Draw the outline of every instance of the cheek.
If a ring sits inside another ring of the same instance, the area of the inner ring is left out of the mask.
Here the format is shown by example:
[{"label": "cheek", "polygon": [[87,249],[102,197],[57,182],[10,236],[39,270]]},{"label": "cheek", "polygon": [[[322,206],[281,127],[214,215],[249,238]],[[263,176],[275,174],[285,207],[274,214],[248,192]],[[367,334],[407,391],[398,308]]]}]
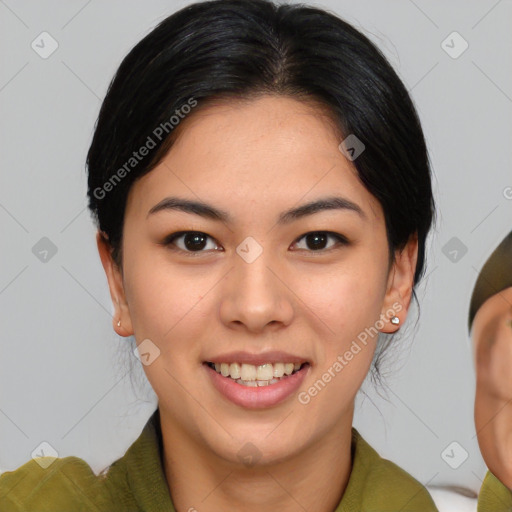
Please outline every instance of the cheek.
[{"label": "cheek", "polygon": [[194,279],[185,272],[177,272],[169,265],[157,264],[156,259],[150,265],[151,257],[148,253],[146,258],[131,262],[131,273],[127,275],[125,288],[135,337],[138,343],[148,338],[159,349],[154,352],[159,355],[149,364],[142,366],[147,378],[161,402],[170,401],[167,406],[178,414],[179,407],[183,408],[187,402],[187,396],[183,392],[183,386],[191,388],[194,384],[190,370],[200,359],[201,342],[204,338],[206,330],[204,318],[213,313],[204,311],[208,301],[201,300],[214,285],[207,280],[200,278]]},{"label": "cheek", "polygon": [[359,331],[375,323],[379,318],[384,297],[386,281],[381,269],[376,264],[354,264],[322,276],[317,276],[306,284],[303,288],[302,297],[307,297],[303,300],[309,306],[316,311],[331,329],[330,335],[340,340],[357,335]]},{"label": "cheek", "polygon": [[200,340],[201,323],[198,318],[206,315],[204,308],[206,302],[202,300],[214,283],[206,276],[197,275],[197,269],[172,266],[165,262],[165,253],[153,249],[139,250],[135,256],[126,258],[125,289],[135,336],[138,341],[148,338],[155,342],[162,350],[171,345],[179,356],[181,345],[185,345],[190,354],[194,352],[194,340]]},{"label": "cheek", "polygon": [[351,408],[355,397],[370,369],[379,335],[377,321],[380,317],[382,288],[376,285],[378,279],[371,279],[369,274],[363,275],[352,274],[330,282],[328,292],[323,294],[324,304],[322,311],[322,322],[318,322],[317,327],[322,323],[329,324],[329,330],[324,329],[321,334],[315,329],[318,335],[317,344],[317,364],[312,386],[306,390],[303,403],[308,401],[311,414],[334,421],[341,411],[345,413]]},{"label": "cheek", "polygon": [[323,382],[328,382],[316,406],[336,402],[340,408],[352,400],[368,372],[372,361],[381,326],[379,322],[386,283],[385,268],[361,257],[343,269],[317,280],[311,281],[303,290],[307,297],[304,302],[316,312],[321,321],[317,321],[311,328],[317,335],[317,373],[316,378]]}]

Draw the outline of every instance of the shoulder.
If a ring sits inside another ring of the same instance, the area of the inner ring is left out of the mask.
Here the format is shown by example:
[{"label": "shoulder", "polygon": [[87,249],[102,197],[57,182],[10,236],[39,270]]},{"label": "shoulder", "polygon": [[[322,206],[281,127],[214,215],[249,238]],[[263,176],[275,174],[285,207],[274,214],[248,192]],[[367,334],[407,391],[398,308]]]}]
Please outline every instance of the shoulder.
[{"label": "shoulder", "polygon": [[158,408],[147,422],[142,432],[121,458],[117,459],[100,473],[96,475],[85,460],[75,456],[59,458],[47,457],[38,457],[27,462],[15,470],[0,474],[0,512],[7,512],[122,512],[159,507],[163,510],[173,510],[160,459],[159,444],[159,413]]},{"label": "shoulder", "polygon": [[360,496],[360,509],[377,509],[383,512],[401,510],[409,512],[438,512],[432,498],[426,488],[410,474],[391,461],[383,458],[366,442],[356,429],[353,429],[353,467],[349,485],[353,486]]},{"label": "shoulder", "polygon": [[86,461],[74,456],[69,456],[63,458],[41,457],[29,461],[13,471],[8,471],[0,474],[0,511],[5,512],[14,512],[32,510],[40,512],[79,511],[84,510],[98,511],[109,510],[113,511],[111,498],[106,478],[96,475]]},{"label": "shoulder", "polygon": [[497,511],[512,512],[512,491],[507,488],[504,484],[489,471],[488,471],[483,481],[478,498],[478,512],[493,512]]}]

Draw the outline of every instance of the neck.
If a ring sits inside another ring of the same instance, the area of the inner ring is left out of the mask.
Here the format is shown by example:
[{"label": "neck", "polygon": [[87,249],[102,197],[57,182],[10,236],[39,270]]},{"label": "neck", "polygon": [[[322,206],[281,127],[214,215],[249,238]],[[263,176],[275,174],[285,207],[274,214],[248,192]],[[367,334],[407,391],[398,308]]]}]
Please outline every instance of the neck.
[{"label": "neck", "polygon": [[297,454],[287,459],[248,467],[219,456],[189,433],[184,431],[170,418],[161,413],[161,422],[164,456],[164,468],[173,503],[177,512],[217,512],[221,510],[243,510],[247,512],[260,512],[264,510],[278,510],[282,512],[295,512],[299,510],[314,510],[320,512],[333,512],[339,504],[348,483],[352,466],[351,441],[352,410],[342,425],[338,424],[315,442],[311,443]]}]

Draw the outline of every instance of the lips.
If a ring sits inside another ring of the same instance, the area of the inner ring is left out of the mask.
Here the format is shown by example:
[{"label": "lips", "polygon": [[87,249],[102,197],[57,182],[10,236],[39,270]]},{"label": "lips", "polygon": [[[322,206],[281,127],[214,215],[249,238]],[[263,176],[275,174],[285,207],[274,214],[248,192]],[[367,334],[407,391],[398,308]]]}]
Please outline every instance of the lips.
[{"label": "lips", "polygon": [[215,388],[226,398],[236,404],[245,408],[256,409],[266,408],[274,406],[285,400],[297,391],[308,374],[311,365],[307,359],[297,355],[279,351],[272,351],[259,354],[253,354],[245,352],[233,352],[219,355],[203,362],[203,366],[206,370]]},{"label": "lips", "polygon": [[277,363],[298,363],[302,365],[304,363],[311,363],[308,359],[295,354],[279,351],[270,351],[258,354],[253,354],[248,352],[236,351],[238,352],[233,352],[221,354],[208,358],[203,362],[219,363],[217,364],[225,363],[252,364],[250,365],[259,366],[268,363],[272,364]]}]

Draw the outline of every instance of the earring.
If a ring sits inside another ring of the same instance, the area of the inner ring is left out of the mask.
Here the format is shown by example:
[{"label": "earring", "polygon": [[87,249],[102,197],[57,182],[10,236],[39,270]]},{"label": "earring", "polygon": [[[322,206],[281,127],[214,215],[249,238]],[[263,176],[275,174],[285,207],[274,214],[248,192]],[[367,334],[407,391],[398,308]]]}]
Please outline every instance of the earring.
[{"label": "earring", "polygon": [[391,317],[390,322],[395,325],[398,325],[400,323],[400,319],[396,316],[392,316],[394,317]]},{"label": "earring", "polygon": [[121,322],[122,321],[118,320],[117,325],[119,328],[121,326]]}]

